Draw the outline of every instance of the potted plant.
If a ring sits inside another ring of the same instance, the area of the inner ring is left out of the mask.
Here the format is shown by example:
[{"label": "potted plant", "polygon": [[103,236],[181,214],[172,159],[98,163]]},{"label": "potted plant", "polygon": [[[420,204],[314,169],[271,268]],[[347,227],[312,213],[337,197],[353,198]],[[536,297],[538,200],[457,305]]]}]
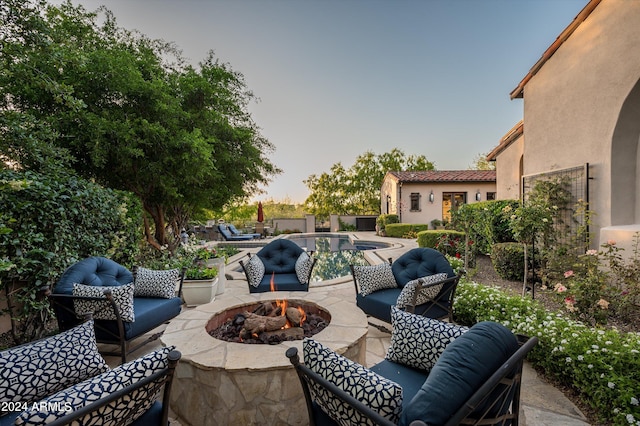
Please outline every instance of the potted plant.
[{"label": "potted plant", "polygon": [[214,267],[218,270],[218,287],[216,295],[222,294],[225,290],[226,281],[225,270],[226,261],[229,256],[237,253],[239,250],[233,247],[222,247],[218,248],[212,247],[201,247],[196,250],[196,259],[205,262],[207,266]]},{"label": "potted plant", "polygon": [[183,285],[183,297],[187,306],[194,306],[207,303],[213,301],[217,292],[219,279],[218,278],[218,269],[214,267],[210,267],[201,262],[195,262],[185,271],[185,279]]}]

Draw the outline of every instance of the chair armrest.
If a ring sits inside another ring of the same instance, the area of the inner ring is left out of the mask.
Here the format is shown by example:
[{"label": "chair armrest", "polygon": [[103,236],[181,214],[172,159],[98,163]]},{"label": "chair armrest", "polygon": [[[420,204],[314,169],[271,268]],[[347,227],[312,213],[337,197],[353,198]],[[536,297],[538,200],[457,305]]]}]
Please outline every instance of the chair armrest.
[{"label": "chair armrest", "polygon": [[300,362],[297,347],[287,349],[286,354],[297,373],[302,385],[309,413],[309,417],[313,423],[312,401],[308,384],[308,382],[313,382],[319,385],[345,403],[349,405],[374,422],[378,425],[387,426],[393,426],[395,424],[338,387],[313,371]]}]

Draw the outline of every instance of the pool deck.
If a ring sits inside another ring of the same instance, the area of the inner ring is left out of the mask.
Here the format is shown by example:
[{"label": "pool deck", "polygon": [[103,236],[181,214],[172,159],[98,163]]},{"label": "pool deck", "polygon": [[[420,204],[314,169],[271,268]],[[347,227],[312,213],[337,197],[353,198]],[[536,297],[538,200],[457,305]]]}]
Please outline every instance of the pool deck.
[{"label": "pool deck", "polygon": [[[559,390],[548,383],[536,373],[529,363],[525,362],[521,395],[521,405],[520,426],[588,426],[586,418],[574,404]],[[395,259],[408,250],[418,246],[414,240],[397,239],[377,236],[372,232],[351,233],[355,239],[373,241],[392,242],[393,246],[382,249],[367,251],[367,256],[369,261],[376,264],[384,262],[389,257]],[[381,331],[374,327],[369,325],[366,341],[366,366],[370,366],[379,362],[384,358],[390,343],[390,334]],[[326,291],[326,286],[332,286],[332,294],[355,302],[355,291],[351,276],[320,283],[312,283],[310,291],[317,289]],[[227,288],[242,289],[247,289],[247,283],[243,273],[235,271],[237,262],[245,256],[246,252],[232,257],[227,267]],[[130,360],[144,354],[160,346],[159,340],[154,343],[142,347],[138,352],[131,355]],[[105,357],[111,366],[119,365],[119,357]],[[370,323],[384,326],[390,330],[391,325],[371,318]],[[169,423],[173,426],[177,426],[181,423],[174,419]],[[242,249],[253,252],[258,251],[260,247]],[[270,240],[261,240],[266,242]]]}]

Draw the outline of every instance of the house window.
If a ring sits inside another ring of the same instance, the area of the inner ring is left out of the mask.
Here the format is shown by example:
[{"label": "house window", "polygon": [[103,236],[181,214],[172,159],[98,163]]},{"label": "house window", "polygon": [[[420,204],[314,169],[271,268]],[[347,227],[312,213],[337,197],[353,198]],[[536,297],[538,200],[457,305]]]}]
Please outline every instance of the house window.
[{"label": "house window", "polygon": [[451,222],[451,212],[455,211],[461,206],[466,203],[467,196],[467,192],[443,192],[442,214],[443,221]]},{"label": "house window", "polygon": [[410,211],[420,211],[420,194],[418,193],[411,193],[410,196],[410,200],[411,204],[410,207]]},{"label": "house window", "polygon": [[486,199],[487,201],[492,200],[496,200],[496,192],[487,192],[486,195]]}]

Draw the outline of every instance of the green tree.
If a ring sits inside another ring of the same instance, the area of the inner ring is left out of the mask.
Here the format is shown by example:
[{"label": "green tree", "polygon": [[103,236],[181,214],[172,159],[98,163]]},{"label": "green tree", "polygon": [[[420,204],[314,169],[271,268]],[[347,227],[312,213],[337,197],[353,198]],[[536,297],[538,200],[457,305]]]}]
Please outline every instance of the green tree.
[{"label": "green tree", "polygon": [[495,161],[487,161],[487,154],[480,153],[475,156],[472,165],[468,168],[471,170],[496,170]]},{"label": "green tree", "polygon": [[422,155],[413,155],[407,156],[397,147],[388,152],[378,155],[371,151],[367,151],[357,157],[353,165],[347,169],[340,163],[334,164],[329,172],[325,172],[320,175],[311,175],[304,182],[311,193],[305,202],[305,208],[311,213],[322,218],[326,218],[331,214],[380,214],[380,189],[386,173],[390,171],[433,170],[435,166]]},{"label": "green tree", "polygon": [[[146,213],[145,228],[148,240],[156,246],[172,243],[191,215],[203,210],[220,208],[230,201],[247,198],[279,171],[266,157],[274,148],[262,135],[248,112],[248,105],[255,100],[242,75],[210,54],[196,67],[187,65],[176,48],[171,44],[120,28],[112,14],[104,8],[93,14],[68,2],[56,8],[41,1],[27,2],[8,0],[0,8],[2,50],[0,54],[2,100],[0,122],[6,137],[2,151],[7,159],[26,168],[37,168],[54,164],[70,165],[81,175],[112,188],[130,191],[139,198]],[[25,142],[33,142],[35,154],[24,148]],[[47,161],[50,153],[56,154],[57,161]]]}]

